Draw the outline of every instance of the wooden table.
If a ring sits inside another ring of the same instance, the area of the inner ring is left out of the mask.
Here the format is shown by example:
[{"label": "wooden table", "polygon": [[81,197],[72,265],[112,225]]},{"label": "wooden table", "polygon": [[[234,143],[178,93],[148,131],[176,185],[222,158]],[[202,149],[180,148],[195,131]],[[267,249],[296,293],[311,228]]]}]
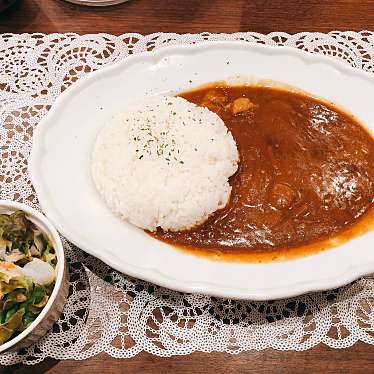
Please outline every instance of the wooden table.
[{"label": "wooden table", "polygon": [[[102,9],[94,9],[77,6],[58,0],[19,0],[19,2],[0,16],[0,33],[11,32],[19,33],[24,32],[67,32],[88,33],[105,32],[115,34],[134,32],[145,34],[162,31],[183,33],[208,31],[215,32],[256,31],[263,33],[274,31],[284,31],[290,33],[305,31],[358,30],[374,30],[374,0],[368,0],[194,0],[131,0],[127,3]],[[21,365],[0,369],[4,373],[42,372],[78,374],[91,373],[166,373],[297,373],[315,372],[328,373],[368,373],[374,370],[374,347],[360,343],[347,350],[333,350],[321,345],[306,352],[281,352],[270,350],[243,353],[235,356],[218,353],[209,354],[197,353],[184,357],[160,358],[144,353],[127,360],[117,360],[103,354],[85,361],[65,361],[47,360],[32,368]]]}]

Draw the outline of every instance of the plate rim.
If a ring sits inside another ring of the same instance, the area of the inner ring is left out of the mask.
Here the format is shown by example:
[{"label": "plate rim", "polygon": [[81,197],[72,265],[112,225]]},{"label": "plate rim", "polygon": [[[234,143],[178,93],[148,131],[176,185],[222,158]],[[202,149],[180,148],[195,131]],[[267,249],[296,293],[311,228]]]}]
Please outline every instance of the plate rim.
[{"label": "plate rim", "polygon": [[78,247],[101,260],[117,271],[167,288],[171,288],[183,292],[238,299],[247,299],[259,301],[293,297],[302,294],[340,287],[374,271],[374,261],[364,264],[347,266],[339,275],[294,283],[286,286],[257,289],[246,287],[241,288],[221,285],[205,281],[194,282],[176,279],[163,273],[155,267],[141,267],[122,261],[120,266],[110,259],[106,258],[101,252],[91,248],[86,248],[82,242],[65,230],[64,226],[60,224],[54,214],[54,209],[48,203],[48,198],[39,198],[46,195],[43,191],[42,183],[38,183],[38,173],[37,160],[42,148],[40,144],[49,121],[57,110],[69,99],[71,94],[80,90],[90,81],[100,76],[116,70],[126,69],[126,65],[131,64],[143,59],[151,59],[183,50],[197,51],[208,48],[242,47],[248,49],[273,51],[277,50],[300,58],[307,64],[323,63],[331,65],[340,72],[374,80],[373,74],[351,66],[346,62],[330,56],[311,53],[294,47],[266,45],[241,41],[205,41],[197,44],[176,44],[130,55],[120,61],[90,73],[82,77],[58,96],[49,111],[38,124],[34,130],[32,147],[28,160],[28,172],[38,198],[39,204],[45,214],[63,236]]}]

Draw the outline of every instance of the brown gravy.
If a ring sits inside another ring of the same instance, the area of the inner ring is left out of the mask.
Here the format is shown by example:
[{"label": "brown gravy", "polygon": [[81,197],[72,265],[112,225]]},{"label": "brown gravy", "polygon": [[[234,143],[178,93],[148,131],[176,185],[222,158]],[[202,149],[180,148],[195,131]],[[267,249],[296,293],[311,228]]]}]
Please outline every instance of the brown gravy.
[{"label": "brown gravy", "polygon": [[[230,179],[232,190],[230,201],[225,208],[214,213],[207,222],[192,230],[184,232],[164,232],[160,230],[152,235],[158,239],[194,253],[221,259],[253,261],[257,262],[284,259],[311,253],[337,245],[368,229],[374,223],[374,141],[372,136],[351,116],[332,105],[304,94],[271,87],[243,86],[219,86],[203,88],[179,95],[191,102],[208,107],[221,117],[237,142],[240,158],[239,170]],[[240,100],[235,103],[237,98],[246,98],[250,100]]]}]

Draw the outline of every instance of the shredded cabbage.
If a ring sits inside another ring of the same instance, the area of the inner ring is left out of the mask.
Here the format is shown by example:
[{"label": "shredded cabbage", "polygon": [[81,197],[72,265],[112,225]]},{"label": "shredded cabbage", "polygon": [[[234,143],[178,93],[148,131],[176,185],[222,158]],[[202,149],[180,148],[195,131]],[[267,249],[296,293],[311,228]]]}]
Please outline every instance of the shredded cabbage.
[{"label": "shredded cabbage", "polygon": [[54,248],[48,237],[42,232],[28,219],[23,211],[17,211],[9,215],[5,214],[0,214],[0,344],[4,343],[24,330],[34,321],[48,301],[53,289],[55,281],[55,268],[57,260]]}]

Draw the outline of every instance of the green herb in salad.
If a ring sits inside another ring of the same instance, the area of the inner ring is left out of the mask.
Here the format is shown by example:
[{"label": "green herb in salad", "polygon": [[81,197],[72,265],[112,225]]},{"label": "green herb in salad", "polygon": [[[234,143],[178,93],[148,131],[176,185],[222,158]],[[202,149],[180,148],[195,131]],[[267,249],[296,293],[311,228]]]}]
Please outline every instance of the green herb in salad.
[{"label": "green herb in salad", "polygon": [[53,289],[55,281],[55,270],[57,259],[54,248],[48,237],[31,222],[23,211],[17,211],[9,215],[0,213],[0,344],[4,343],[26,329],[37,317],[47,303]]}]

